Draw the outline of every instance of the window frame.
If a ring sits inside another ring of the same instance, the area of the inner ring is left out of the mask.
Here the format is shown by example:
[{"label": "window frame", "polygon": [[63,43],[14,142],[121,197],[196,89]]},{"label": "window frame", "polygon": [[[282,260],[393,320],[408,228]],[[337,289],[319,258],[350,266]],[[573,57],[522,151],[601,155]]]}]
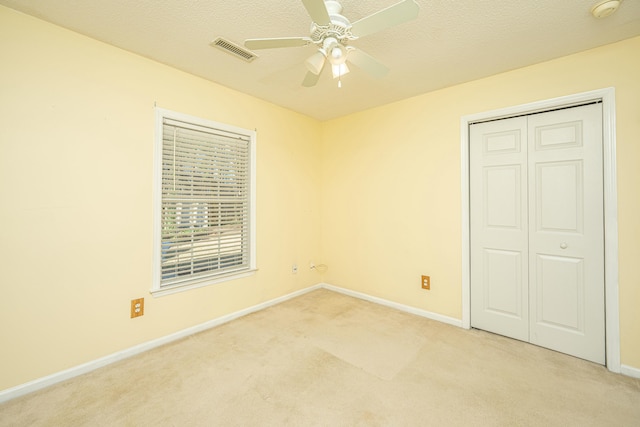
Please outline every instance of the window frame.
[{"label": "window frame", "polygon": [[[250,276],[257,270],[256,261],[256,131],[245,129],[166,109],[155,107],[154,161],[153,170],[153,269],[151,295],[156,296],[162,296]],[[165,119],[182,122],[199,127],[203,127],[219,131],[241,135],[249,139],[249,162],[248,171],[249,175],[248,208],[248,243],[249,247],[248,254],[249,259],[248,266],[236,271],[210,274],[204,277],[198,277],[186,278],[178,283],[162,285],[162,206],[163,196],[162,192],[163,144],[163,129]]]}]

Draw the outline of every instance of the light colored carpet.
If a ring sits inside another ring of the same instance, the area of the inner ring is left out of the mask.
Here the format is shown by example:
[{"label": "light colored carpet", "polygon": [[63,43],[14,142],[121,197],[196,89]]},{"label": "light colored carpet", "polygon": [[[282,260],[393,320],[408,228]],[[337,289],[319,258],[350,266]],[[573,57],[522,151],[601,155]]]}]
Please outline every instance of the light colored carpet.
[{"label": "light colored carpet", "polygon": [[461,329],[325,290],[318,290],[298,298],[7,403],[0,407],[0,426],[466,426],[640,426],[640,380],[612,374],[602,366],[481,331]]}]

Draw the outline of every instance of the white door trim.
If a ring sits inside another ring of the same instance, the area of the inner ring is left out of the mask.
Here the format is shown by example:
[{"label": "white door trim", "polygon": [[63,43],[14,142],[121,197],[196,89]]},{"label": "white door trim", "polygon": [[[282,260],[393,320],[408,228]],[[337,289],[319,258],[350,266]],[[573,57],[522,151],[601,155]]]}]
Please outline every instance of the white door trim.
[{"label": "white door trim", "polygon": [[616,143],[615,120],[615,88],[606,88],[597,90],[490,111],[468,115],[461,117],[461,167],[462,219],[462,327],[470,329],[470,263],[469,170],[469,125],[477,122],[528,114],[577,105],[593,101],[603,101],[603,163],[604,183],[605,277],[606,343],[606,364],[609,371],[621,373],[620,350],[618,273],[618,237]]}]

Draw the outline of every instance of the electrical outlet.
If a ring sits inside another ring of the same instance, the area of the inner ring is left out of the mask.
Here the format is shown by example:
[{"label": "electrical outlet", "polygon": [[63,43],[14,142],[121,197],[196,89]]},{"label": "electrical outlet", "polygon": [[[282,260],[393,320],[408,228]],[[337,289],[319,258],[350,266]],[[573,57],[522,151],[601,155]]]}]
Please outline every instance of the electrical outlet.
[{"label": "electrical outlet", "polygon": [[131,300],[131,318],[133,318],[141,316],[144,314],[144,298],[138,298],[140,299],[135,299]]},{"label": "electrical outlet", "polygon": [[422,289],[430,290],[430,276],[422,275],[422,279],[421,284]]}]

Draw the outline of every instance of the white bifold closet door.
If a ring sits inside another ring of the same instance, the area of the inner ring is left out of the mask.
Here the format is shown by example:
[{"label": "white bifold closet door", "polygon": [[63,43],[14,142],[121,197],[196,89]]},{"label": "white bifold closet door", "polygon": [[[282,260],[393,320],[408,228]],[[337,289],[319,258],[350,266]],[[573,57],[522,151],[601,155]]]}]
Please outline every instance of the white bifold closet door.
[{"label": "white bifold closet door", "polygon": [[603,169],[602,164],[602,108],[600,103],[470,125],[471,326],[493,332],[603,364],[605,360]]}]

